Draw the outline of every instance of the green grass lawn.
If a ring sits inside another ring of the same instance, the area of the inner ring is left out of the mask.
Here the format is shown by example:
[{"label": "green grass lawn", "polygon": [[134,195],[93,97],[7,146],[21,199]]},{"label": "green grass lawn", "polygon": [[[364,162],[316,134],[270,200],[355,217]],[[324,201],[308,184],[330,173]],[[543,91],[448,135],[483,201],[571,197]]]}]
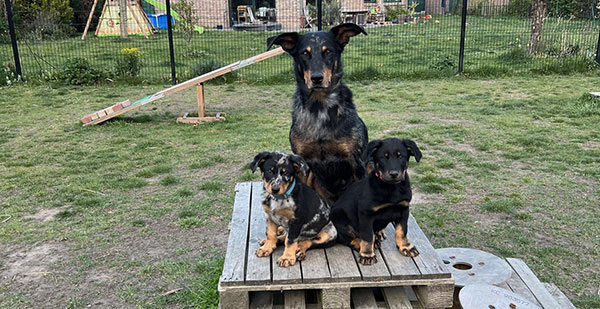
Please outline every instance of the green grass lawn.
[{"label": "green grass lawn", "polygon": [[[465,71],[474,76],[518,75],[528,73],[554,73],[589,70],[590,62],[595,54],[599,27],[587,20],[547,19],[540,49],[541,54],[530,58],[526,53],[530,30],[530,21],[524,18],[508,17],[486,17],[468,16],[466,32]],[[417,25],[408,24],[388,26],[367,29],[368,36],[361,35],[354,38],[347,48],[344,56],[346,72],[356,75],[355,79],[377,76],[399,78],[416,75],[451,75],[457,72],[460,35],[460,16],[436,16],[429,20],[420,20]],[[37,76],[44,70],[60,69],[64,62],[73,57],[83,57],[99,67],[108,69],[112,67],[122,48],[138,48],[143,53],[141,78],[152,81],[170,80],[169,52],[166,32],[161,32],[146,39],[140,36],[132,36],[127,39],[112,37],[97,38],[91,34],[84,42],[78,37],[68,39],[31,42],[21,41],[20,47],[25,76]],[[250,57],[265,51],[267,38],[277,33],[221,31],[208,31],[193,38],[191,52],[180,34],[175,33],[175,59],[179,80],[191,79],[194,66],[212,60],[227,64]],[[291,61],[289,57],[279,56],[240,72],[239,79],[252,81],[292,80],[288,69]],[[0,64],[12,62],[12,52],[10,44],[2,44],[0,48]]]},{"label": "green grass lawn", "polygon": [[[194,90],[168,97],[108,123],[83,128],[78,121],[85,114],[125,99],[136,99],[158,91],[162,86],[51,87],[42,85],[1,88],[0,98],[0,307],[34,307],[38,306],[75,308],[88,306],[161,308],[169,305],[185,307],[214,308],[218,300],[216,286],[222,265],[236,182],[258,179],[246,166],[259,150],[289,150],[290,100],[294,85],[260,86],[234,83],[227,85],[207,85],[207,110],[227,112],[228,121],[194,126],[174,123],[178,112],[193,110],[195,103]],[[480,80],[458,78],[418,81],[385,81],[350,83],[360,115],[367,125],[371,139],[394,136],[415,139],[424,154],[421,163],[411,162],[411,175],[418,198],[411,210],[435,247],[469,247],[488,251],[500,256],[522,258],[544,282],[555,282],[579,308],[598,308],[600,273],[598,238],[600,234],[600,102],[585,99],[588,91],[598,91],[599,76],[576,75]]]}]

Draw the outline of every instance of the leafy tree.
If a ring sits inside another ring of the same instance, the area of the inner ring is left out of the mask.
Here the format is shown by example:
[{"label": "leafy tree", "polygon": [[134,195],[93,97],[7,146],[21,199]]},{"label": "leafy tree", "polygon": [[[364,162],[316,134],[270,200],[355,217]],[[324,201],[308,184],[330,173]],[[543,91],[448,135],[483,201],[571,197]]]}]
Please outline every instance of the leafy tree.
[{"label": "leafy tree", "polygon": [[179,22],[176,25],[176,30],[183,35],[184,39],[187,43],[188,49],[191,53],[192,47],[191,43],[195,32],[195,18],[194,13],[193,4],[191,0],[181,0],[173,6],[173,10],[179,14],[180,18]]}]

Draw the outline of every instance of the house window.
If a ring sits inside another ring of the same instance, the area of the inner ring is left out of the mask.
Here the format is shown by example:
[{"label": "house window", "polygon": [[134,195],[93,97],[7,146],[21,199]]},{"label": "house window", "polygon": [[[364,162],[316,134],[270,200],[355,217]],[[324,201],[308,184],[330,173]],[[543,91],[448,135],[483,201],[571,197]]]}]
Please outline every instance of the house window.
[{"label": "house window", "polygon": [[365,4],[366,3],[376,3],[376,0],[363,0]]},{"label": "house window", "polygon": [[384,0],[385,3],[400,3],[403,1],[401,0]]}]

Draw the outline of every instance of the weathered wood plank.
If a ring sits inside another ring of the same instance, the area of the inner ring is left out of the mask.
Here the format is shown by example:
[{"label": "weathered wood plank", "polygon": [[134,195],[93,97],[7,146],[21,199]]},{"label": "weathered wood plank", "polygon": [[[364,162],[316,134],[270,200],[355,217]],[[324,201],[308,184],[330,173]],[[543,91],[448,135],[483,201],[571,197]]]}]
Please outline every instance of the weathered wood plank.
[{"label": "weathered wood plank", "polygon": [[541,307],[541,306],[533,294],[527,287],[523,282],[519,276],[513,271],[510,278],[506,282],[512,291],[524,297],[529,300],[536,305]]},{"label": "weathered wood plank", "polygon": [[420,286],[415,287],[416,293],[424,308],[449,308],[453,306],[454,284],[442,284],[438,285]]},{"label": "weathered wood plank", "polygon": [[566,296],[555,284],[551,283],[543,283],[545,287],[554,298],[559,304],[561,308],[568,309],[574,309],[576,308],[570,301]]},{"label": "weathered wood plank", "polygon": [[355,281],[361,279],[361,275],[351,249],[348,247],[337,243],[335,246],[325,249],[327,259],[329,266],[331,277],[337,281]]},{"label": "weathered wood plank", "polygon": [[284,249],[284,245],[279,245],[274,251],[272,255],[272,278],[274,284],[293,283],[302,283],[302,276],[300,263],[298,260],[293,266],[285,267],[280,267],[277,262],[278,258],[283,255]]},{"label": "weathered wood plank", "polygon": [[314,249],[312,250],[308,250],[306,255],[306,259],[301,262],[302,276],[303,282],[328,282],[332,280],[325,253],[325,249]]},{"label": "weathered wood plank", "polygon": [[389,309],[411,309],[413,308],[409,299],[405,292],[405,289],[402,287],[390,287],[383,289],[383,294],[386,301],[388,305]]},{"label": "weathered wood plank", "polygon": [[391,224],[386,227],[385,232],[387,237],[381,244],[381,254],[393,279],[408,279],[419,278],[421,277],[421,273],[417,267],[413,259],[405,256],[400,253],[396,246],[395,239],[395,228]]},{"label": "weathered wood plank", "polygon": [[361,288],[351,291],[351,297],[354,309],[377,309],[377,304],[373,292],[371,288]]},{"label": "weathered wood plank", "polygon": [[273,308],[273,292],[255,292],[251,294],[250,299],[250,308],[253,309],[269,309]]},{"label": "weathered wood plank", "polygon": [[507,261],[525,284],[532,292],[541,305],[545,309],[557,309],[561,308],[557,301],[556,301],[531,270],[522,260],[513,258],[506,258]]},{"label": "weathered wood plank", "polygon": [[284,308],[287,309],[305,309],[306,307],[305,296],[305,292],[302,290],[295,290],[291,291],[285,291],[284,294]]},{"label": "weathered wood plank", "polygon": [[239,258],[246,254],[246,246],[248,234],[248,221],[250,204],[251,190],[251,184],[246,182],[236,184],[236,191],[232,217],[230,225],[230,230],[225,260],[220,281],[222,285],[228,285],[243,284],[244,280],[245,258]]},{"label": "weathered wood plank", "polygon": [[438,256],[433,247],[417,223],[414,217],[411,214],[408,221],[408,240],[415,245],[420,253],[418,256],[413,258],[423,278],[450,278],[451,276],[449,271]]},{"label": "weathered wood plank", "polygon": [[252,185],[251,204],[250,217],[250,228],[248,240],[247,262],[246,273],[246,284],[256,284],[269,283],[271,280],[271,260],[274,256],[268,257],[258,257],[255,252],[260,247],[259,242],[266,238],[266,222],[264,210],[261,204],[261,195],[263,191],[263,185],[259,182],[254,182]]},{"label": "weathered wood plank", "polygon": [[324,289],[321,292],[322,305],[323,309],[350,309],[350,287],[346,288],[342,288]]},{"label": "weathered wood plank", "polygon": [[[386,280],[392,278],[386,264],[381,255],[380,250],[375,250],[376,253],[377,263],[370,265],[363,265],[358,262],[358,266],[364,281],[381,281]],[[359,261],[360,256],[359,252],[353,251],[353,253],[357,262]]]},{"label": "weathered wood plank", "polygon": [[249,293],[246,291],[221,291],[220,294],[219,309],[240,308],[249,308]]}]

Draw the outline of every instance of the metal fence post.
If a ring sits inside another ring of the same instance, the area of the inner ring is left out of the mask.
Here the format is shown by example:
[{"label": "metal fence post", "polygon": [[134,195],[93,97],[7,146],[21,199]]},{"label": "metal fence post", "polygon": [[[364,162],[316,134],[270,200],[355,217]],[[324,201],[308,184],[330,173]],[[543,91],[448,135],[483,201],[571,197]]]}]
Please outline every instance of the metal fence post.
[{"label": "metal fence post", "polygon": [[168,39],[170,56],[171,74],[172,84],[174,85],[177,83],[176,78],[175,64],[174,51],[173,42],[172,23],[171,19],[170,0],[166,0],[166,11],[167,17],[168,35]]},{"label": "metal fence post", "polygon": [[322,29],[322,0],[318,0],[316,1],[317,7],[317,22],[318,30],[321,31]]},{"label": "metal fence post", "polygon": [[7,15],[9,29],[11,40],[15,65],[15,69],[18,77],[23,78],[20,60],[18,49],[17,40],[13,20],[13,16],[12,11],[11,4],[10,0],[5,0],[5,4]]},{"label": "metal fence post", "polygon": [[467,0],[463,0],[462,9],[461,30],[460,44],[459,59],[458,74],[462,74],[463,70],[464,55],[465,45],[466,20],[467,10]]},{"label": "metal fence post", "polygon": [[599,65],[600,63],[600,30],[599,32],[599,36],[597,46],[596,57],[596,61]]}]

